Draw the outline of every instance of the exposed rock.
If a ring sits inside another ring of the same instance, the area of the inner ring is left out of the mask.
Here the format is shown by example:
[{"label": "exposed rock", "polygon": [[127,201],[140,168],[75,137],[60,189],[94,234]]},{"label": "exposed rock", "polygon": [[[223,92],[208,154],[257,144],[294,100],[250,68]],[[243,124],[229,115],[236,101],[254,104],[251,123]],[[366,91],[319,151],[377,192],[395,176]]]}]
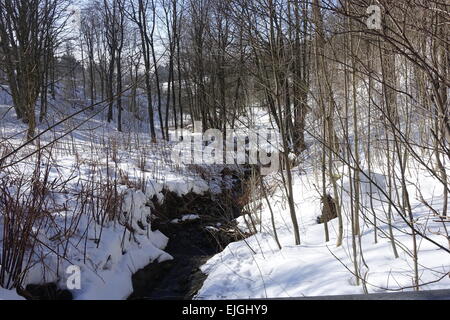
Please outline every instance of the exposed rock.
[{"label": "exposed rock", "polygon": [[326,196],[322,196],[321,200],[322,204],[322,215],[317,217],[317,223],[319,224],[327,222],[333,219],[337,218],[337,209],[335,201],[331,195],[327,194]]}]

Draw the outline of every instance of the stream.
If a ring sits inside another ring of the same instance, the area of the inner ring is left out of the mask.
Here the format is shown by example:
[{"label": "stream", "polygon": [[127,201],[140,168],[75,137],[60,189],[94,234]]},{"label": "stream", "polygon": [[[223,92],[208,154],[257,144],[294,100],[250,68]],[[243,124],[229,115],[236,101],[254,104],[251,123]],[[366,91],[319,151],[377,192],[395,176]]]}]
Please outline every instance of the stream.
[{"label": "stream", "polygon": [[[214,255],[222,251],[229,243],[241,240],[248,236],[239,232],[234,221],[242,212],[237,200],[243,192],[244,184],[237,180],[233,189],[224,191],[219,195],[206,194],[202,196],[191,194],[181,197],[169,192],[165,193],[165,200],[163,206],[157,207],[158,216],[165,217],[152,222],[152,228],[160,231],[168,237],[169,241],[165,251],[173,256],[173,260],[150,264],[133,275],[132,280],[134,291],[130,299],[172,300],[188,300],[193,298],[202,286],[206,276],[199,268]],[[181,218],[185,214],[197,214],[199,219],[176,223],[171,223],[172,219]]]},{"label": "stream", "polygon": [[[233,181],[232,188],[223,188],[220,194],[207,193],[202,195],[191,193],[181,196],[167,190],[163,190],[164,198],[163,203],[159,203],[156,197],[152,200],[153,206],[152,213],[154,217],[152,221],[152,230],[159,230],[169,238],[168,244],[164,250],[172,256],[173,260],[151,263],[138,271],[132,276],[133,293],[129,296],[127,300],[172,300],[189,300],[193,298],[202,286],[207,276],[199,269],[209,258],[222,251],[229,243],[245,239],[250,234],[244,234],[237,228],[235,219],[241,215],[242,207],[245,202],[246,180],[253,169],[245,169],[239,173],[227,171],[221,175],[227,175]],[[70,291],[58,288],[55,283],[39,285],[28,285],[23,294],[28,300],[69,300],[73,298]],[[182,217],[186,215],[197,215],[199,219],[182,221]],[[178,223],[173,223],[174,219],[178,219]]]}]

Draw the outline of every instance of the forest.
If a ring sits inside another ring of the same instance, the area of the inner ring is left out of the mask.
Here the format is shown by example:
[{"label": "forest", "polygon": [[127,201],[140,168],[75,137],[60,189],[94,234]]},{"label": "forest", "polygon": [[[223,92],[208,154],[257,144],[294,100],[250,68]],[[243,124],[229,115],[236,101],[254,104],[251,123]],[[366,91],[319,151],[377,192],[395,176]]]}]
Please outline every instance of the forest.
[{"label": "forest", "polygon": [[305,297],[441,290],[450,298],[450,246],[449,200],[450,196],[450,2],[439,0],[0,0],[0,300],[21,299],[236,299]]}]

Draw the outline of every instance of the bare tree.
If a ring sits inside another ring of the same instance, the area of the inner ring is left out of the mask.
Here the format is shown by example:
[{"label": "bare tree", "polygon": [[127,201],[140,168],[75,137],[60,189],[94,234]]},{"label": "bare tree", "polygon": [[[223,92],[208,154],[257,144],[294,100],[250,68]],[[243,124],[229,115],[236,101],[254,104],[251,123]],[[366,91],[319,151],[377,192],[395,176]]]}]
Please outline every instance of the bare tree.
[{"label": "bare tree", "polygon": [[55,25],[56,20],[61,17],[63,9],[61,9],[62,1],[50,0],[43,2],[36,0],[27,1],[17,0],[10,0],[0,2],[0,50],[5,59],[2,67],[6,72],[9,86],[12,96],[17,117],[29,125],[27,137],[31,139],[35,134],[36,121],[35,116],[35,106],[42,88],[41,83],[43,71],[42,61],[48,61],[48,56],[51,51],[49,47],[54,43],[54,37],[59,28]]}]

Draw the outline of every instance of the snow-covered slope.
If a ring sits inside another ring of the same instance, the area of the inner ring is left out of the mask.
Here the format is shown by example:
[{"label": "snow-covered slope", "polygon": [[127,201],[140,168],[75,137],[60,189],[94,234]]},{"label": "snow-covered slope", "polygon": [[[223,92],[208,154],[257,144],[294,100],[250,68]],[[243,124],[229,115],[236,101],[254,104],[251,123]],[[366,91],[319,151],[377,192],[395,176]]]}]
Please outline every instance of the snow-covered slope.
[{"label": "snow-covered slope", "polygon": [[[72,277],[78,271],[70,267],[74,265],[80,270],[80,288],[71,291],[75,299],[125,299],[132,293],[131,275],[153,261],[161,262],[173,258],[163,250],[169,239],[159,231],[152,231],[151,225],[152,205],[151,200],[164,201],[163,188],[181,195],[191,192],[202,193],[217,187],[187,169],[174,166],[168,157],[172,145],[164,143],[152,144],[144,126],[130,115],[124,114],[125,130],[119,133],[113,123],[104,122],[104,113],[96,114],[97,108],[85,112],[51,130],[39,138],[38,143],[28,145],[15,155],[5,159],[1,173],[2,187],[13,195],[19,195],[19,203],[24,204],[30,195],[30,186],[38,176],[47,191],[33,227],[31,241],[34,250],[27,250],[23,262],[23,277],[22,286],[55,282],[64,290],[67,286],[67,280],[77,287],[77,280]],[[0,154],[4,154],[25,142],[26,125],[17,120],[11,105],[1,105],[0,110]],[[79,110],[79,106],[51,101],[50,115],[37,129],[41,132],[60,119]],[[6,210],[0,216],[0,249],[4,246],[3,225],[8,214]],[[40,152],[32,153],[75,127],[74,131]],[[0,298],[8,299],[16,297],[12,292],[1,289]],[[8,103],[7,96],[2,96],[4,103]],[[139,123],[135,128],[132,121]]]},{"label": "snow-covered slope", "polygon": [[[271,196],[270,201],[274,213],[278,236],[282,247],[280,251],[274,239],[270,211],[264,200],[261,212],[255,213],[255,219],[261,218],[261,232],[243,241],[230,244],[223,252],[210,259],[202,269],[208,276],[196,299],[228,299],[293,297],[365,293],[362,285],[356,285],[353,266],[349,197],[347,193],[343,193],[344,237],[343,246],[335,247],[338,230],[338,222],[336,218],[329,223],[330,241],[325,243],[324,224],[318,224],[316,220],[321,214],[322,206],[312,170],[306,172],[295,170],[294,192],[297,215],[300,226],[301,245],[295,247],[291,221],[285,198],[281,189]],[[399,258],[395,258],[390,240],[387,237],[388,233],[385,210],[387,203],[382,195],[372,195],[374,209],[377,215],[378,225],[382,229],[377,230],[378,244],[374,240],[374,225],[368,220],[361,223],[361,253],[358,260],[361,276],[365,280],[368,292],[380,292],[402,290],[413,290],[413,267],[411,230],[398,214],[394,214],[393,226]],[[446,237],[445,226],[421,201],[416,188],[420,189],[425,200],[439,208],[442,204],[443,186],[425,172],[421,171],[408,179],[418,184],[409,186],[416,227],[432,239],[448,249],[449,243]],[[436,246],[428,240],[418,237],[418,259],[421,290],[450,288],[450,254]],[[362,179],[362,201],[366,207],[370,206],[368,182]],[[386,177],[381,169],[375,180],[378,186],[384,186]],[[348,179],[344,177],[338,181],[348,192]],[[241,227],[247,230],[247,225],[241,217]],[[265,177],[268,182],[272,181],[273,177]],[[373,220],[373,216],[367,213],[367,218]],[[378,189],[374,185],[373,193]]]}]

